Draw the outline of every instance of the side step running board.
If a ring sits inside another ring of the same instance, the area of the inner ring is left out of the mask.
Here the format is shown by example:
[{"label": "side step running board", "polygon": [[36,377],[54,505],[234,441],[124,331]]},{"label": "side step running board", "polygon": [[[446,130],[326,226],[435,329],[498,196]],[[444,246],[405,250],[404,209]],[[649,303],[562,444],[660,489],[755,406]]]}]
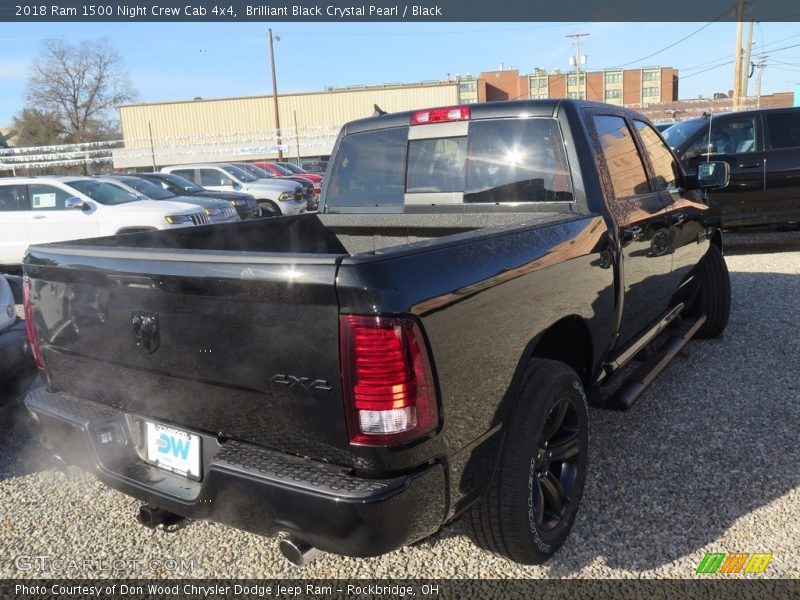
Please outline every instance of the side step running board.
[{"label": "side step running board", "polygon": [[607,408],[618,410],[627,410],[635,403],[647,388],[681,350],[693,337],[706,321],[706,315],[701,315],[686,329],[671,336],[663,343],[659,349],[652,354],[640,365],[636,369],[617,391],[606,399],[605,404]]}]

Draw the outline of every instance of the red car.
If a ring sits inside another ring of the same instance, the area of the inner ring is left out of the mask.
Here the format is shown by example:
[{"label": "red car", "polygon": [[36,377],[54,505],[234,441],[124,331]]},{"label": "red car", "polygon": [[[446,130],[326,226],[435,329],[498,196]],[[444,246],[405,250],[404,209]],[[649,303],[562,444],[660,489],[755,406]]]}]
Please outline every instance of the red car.
[{"label": "red car", "polygon": [[254,162],[253,164],[277,176],[290,176],[301,177],[312,182],[315,195],[319,195],[321,190],[321,185],[323,178],[321,174],[310,173],[291,163],[279,162]]}]

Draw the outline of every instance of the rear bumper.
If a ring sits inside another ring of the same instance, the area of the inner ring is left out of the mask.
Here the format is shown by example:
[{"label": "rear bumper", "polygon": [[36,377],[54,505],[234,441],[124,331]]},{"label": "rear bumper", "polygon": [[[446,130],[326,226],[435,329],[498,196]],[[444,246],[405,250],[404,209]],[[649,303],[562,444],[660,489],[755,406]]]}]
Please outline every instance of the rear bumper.
[{"label": "rear bumper", "polygon": [[142,460],[140,419],[110,407],[69,395],[38,389],[27,394],[25,402],[40,427],[43,444],[67,462],[91,471],[107,485],[149,504],[189,518],[210,520],[262,535],[287,532],[322,550],[338,554],[361,557],[380,555],[422,538],[436,531],[443,521],[446,507],[444,470],[441,465],[433,465],[409,475],[382,480],[365,479],[352,476],[343,469],[246,444],[229,441],[219,442],[215,437],[201,434],[203,446],[203,481],[191,481],[181,476],[164,471]]}]

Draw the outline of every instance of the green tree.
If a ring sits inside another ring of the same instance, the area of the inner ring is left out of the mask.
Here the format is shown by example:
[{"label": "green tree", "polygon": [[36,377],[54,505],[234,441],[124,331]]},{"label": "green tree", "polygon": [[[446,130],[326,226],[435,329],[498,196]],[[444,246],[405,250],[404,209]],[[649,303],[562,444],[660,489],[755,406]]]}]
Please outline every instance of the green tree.
[{"label": "green tree", "polygon": [[57,115],[53,113],[34,108],[26,108],[14,117],[14,128],[17,133],[15,140],[17,146],[39,146],[63,143],[65,133]]}]

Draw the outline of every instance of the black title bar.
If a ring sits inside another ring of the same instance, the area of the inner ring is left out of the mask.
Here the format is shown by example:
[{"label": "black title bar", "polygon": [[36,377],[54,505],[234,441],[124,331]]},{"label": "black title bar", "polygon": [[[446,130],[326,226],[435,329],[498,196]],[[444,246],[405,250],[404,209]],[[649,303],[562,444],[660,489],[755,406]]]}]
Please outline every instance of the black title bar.
[{"label": "black title bar", "polygon": [[[506,0],[499,2],[466,2],[462,0],[418,0],[414,3],[376,0],[344,2],[340,0],[302,0],[290,2],[282,0],[210,0],[117,1],[101,0],[91,1],[58,0],[40,1],[4,0],[0,3],[0,20],[10,22],[124,22],[128,21],[149,22],[442,22],[626,21],[635,22],[680,21],[732,21],[736,19],[737,0],[672,0],[668,2],[639,0]],[[762,0],[750,3],[754,21],[800,21],[800,5],[794,0]]]}]

